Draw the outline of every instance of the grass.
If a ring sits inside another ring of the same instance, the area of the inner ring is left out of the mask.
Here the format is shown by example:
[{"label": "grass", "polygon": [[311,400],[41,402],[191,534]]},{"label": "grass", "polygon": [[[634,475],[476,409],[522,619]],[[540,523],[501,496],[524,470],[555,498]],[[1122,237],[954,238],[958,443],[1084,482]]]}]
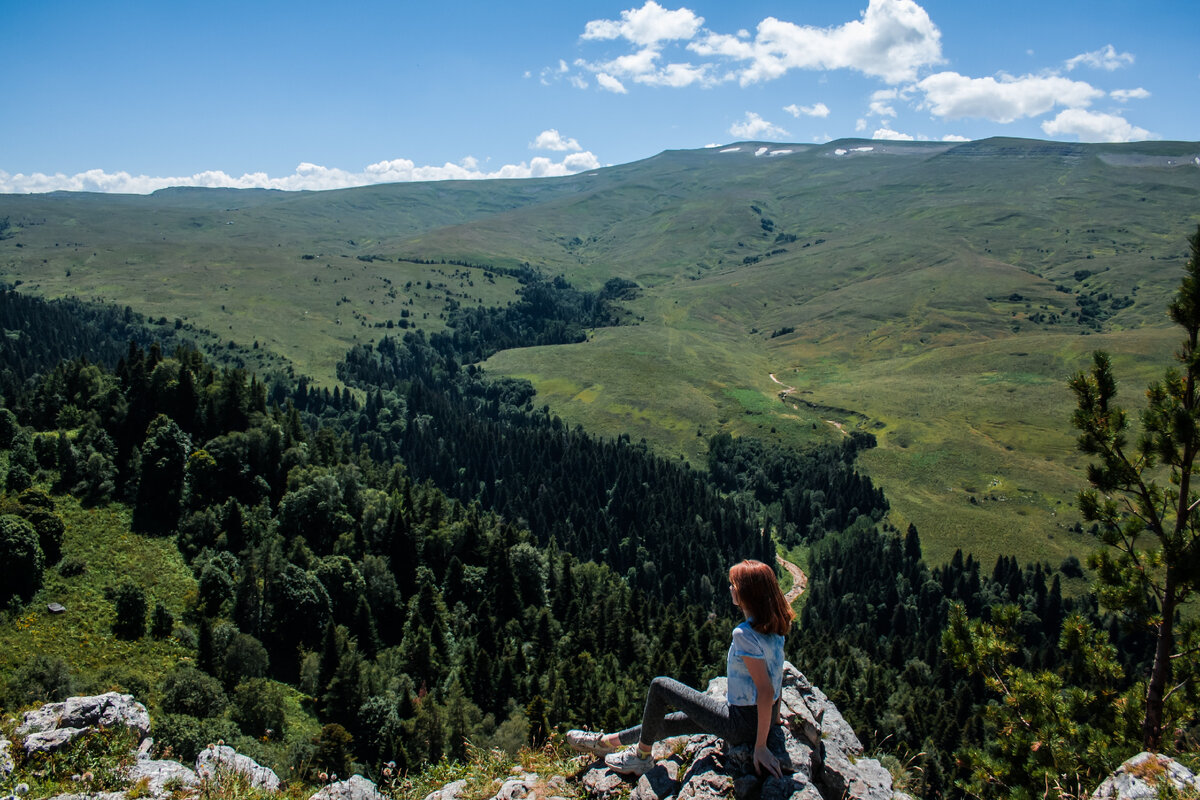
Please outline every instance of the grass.
[{"label": "grass", "polygon": [[[497,353],[486,366],[493,373],[529,378],[554,413],[599,435],[644,438],[659,452],[702,466],[712,434],[754,435],[793,447],[836,441],[851,429],[874,433],[880,444],[860,461],[888,494],[896,527],[917,523],[930,561],[944,561],[960,546],[986,561],[1010,552],[1053,561],[1093,546],[1071,533],[1073,495],[1084,484],[1083,461],[1074,453],[1066,379],[1099,345],[1112,351],[1130,398],[1168,362],[1176,343],[1162,313],[1181,274],[1186,237],[1194,230],[1200,172],[1165,166],[1166,158],[1195,152],[1195,144],[1065,145],[1013,139],[953,145],[938,143],[875,143],[872,154],[833,156],[856,141],[797,147],[795,155],[769,159],[712,150],[669,152],[641,162],[548,181],[392,185],[320,194],[175,192],[148,198],[0,196],[0,215],[12,218],[16,235],[0,244],[0,277],[46,295],[101,296],[155,316],[179,317],[245,344],[255,340],[326,384],[335,381],[334,364],[348,346],[383,335],[375,325],[408,310],[414,324],[437,330],[447,302],[502,304],[513,298],[516,283],[423,259],[504,265],[527,263],[591,289],[616,276],[636,280],[644,293],[626,306],[642,320],[638,326],[597,331],[583,344]],[[1073,319],[1082,299],[1106,316],[1098,330]],[[781,403],[771,373],[796,391]]]},{"label": "grass", "polygon": [[[36,654],[66,662],[81,690],[100,692],[116,689],[142,692],[156,685],[177,662],[191,657],[192,652],[176,639],[157,640],[148,636],[132,641],[118,638],[112,634],[113,608],[103,591],[128,579],[146,589],[149,608],[161,601],[177,619],[183,615],[187,598],[195,592],[196,583],[171,538],[149,537],[129,532],[129,510],[119,505],[83,509],[75,499],[62,495],[54,497],[66,525],[63,548],[64,558],[82,559],[88,565],[82,574],[65,578],[53,567],[46,569],[43,586],[30,602],[14,613],[9,611],[0,625],[0,682],[7,682],[18,668]],[[45,605],[56,601],[67,608],[63,614],[50,614]]]}]

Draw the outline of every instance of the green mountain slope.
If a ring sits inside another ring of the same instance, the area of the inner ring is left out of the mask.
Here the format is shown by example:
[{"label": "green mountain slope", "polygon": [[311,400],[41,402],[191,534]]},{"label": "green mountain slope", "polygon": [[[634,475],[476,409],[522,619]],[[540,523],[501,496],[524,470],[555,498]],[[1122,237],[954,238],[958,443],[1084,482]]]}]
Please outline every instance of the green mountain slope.
[{"label": "green mountain slope", "polygon": [[1084,480],[1069,428],[1070,400],[1064,382],[1096,346],[1113,350],[1130,395],[1166,363],[1175,344],[1163,311],[1181,270],[1184,241],[1200,217],[1200,143],[1097,145],[994,139],[962,144],[846,140],[820,145],[735,144],[724,148],[667,152],[643,161],[554,180],[377,186],[323,193],[169,190],[143,199],[90,195],[0,196],[0,218],[9,217],[11,238],[0,242],[0,277],[50,295],[102,296],[156,316],[181,317],[242,342],[257,340],[328,380],[347,345],[379,338],[388,319],[437,329],[446,302],[502,304],[514,297],[515,281],[440,261],[511,267],[525,262],[590,289],[617,275],[639,282],[644,293],[629,304],[640,325],[597,331],[586,344],[502,352],[487,364],[493,371],[530,378],[556,413],[598,432],[642,435],[662,450],[700,461],[712,433],[756,434],[799,446],[861,427],[880,438],[864,464],[889,492],[896,524],[916,522],[934,563],[964,545],[983,557],[1018,552],[1054,560],[1091,546],[1075,533],[1071,497]]}]

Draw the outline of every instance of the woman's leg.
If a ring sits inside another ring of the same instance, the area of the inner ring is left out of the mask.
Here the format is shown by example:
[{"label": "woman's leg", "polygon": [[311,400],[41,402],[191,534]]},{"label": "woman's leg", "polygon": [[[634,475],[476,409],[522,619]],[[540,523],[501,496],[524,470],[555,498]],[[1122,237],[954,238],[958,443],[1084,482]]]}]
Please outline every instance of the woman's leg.
[{"label": "woman's leg", "polygon": [[[699,733],[708,733],[736,742],[745,738],[746,720],[730,717],[730,708],[724,700],[710,696],[671,678],[657,677],[651,682],[647,695],[642,724],[619,732],[617,736],[623,746],[639,743],[645,748],[664,738]],[[754,720],[749,720],[752,738]],[[669,708],[678,709],[673,713],[668,713]]]}]

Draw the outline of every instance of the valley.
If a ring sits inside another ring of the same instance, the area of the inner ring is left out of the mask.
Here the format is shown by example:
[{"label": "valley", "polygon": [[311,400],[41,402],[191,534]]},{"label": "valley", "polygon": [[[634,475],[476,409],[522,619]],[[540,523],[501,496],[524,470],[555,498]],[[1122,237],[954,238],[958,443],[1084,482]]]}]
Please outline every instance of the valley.
[{"label": "valley", "polygon": [[1136,407],[1146,382],[1161,373],[1177,343],[1163,311],[1182,271],[1186,238],[1196,224],[1200,185],[1196,143],[1090,145],[997,139],[963,144],[842,141],[821,145],[786,145],[757,157],[759,142],[662,155],[561,179],[392,185],[318,193],[172,189],[146,197],[90,195],[0,196],[0,218],[10,222],[0,246],[0,279],[35,294],[102,299],[280,354],[325,386],[336,384],[335,366],[349,348],[415,327],[436,332],[453,306],[502,306],[516,298],[520,283],[504,271],[527,265],[586,290],[617,277],[638,283],[637,296],[623,302],[637,323],[593,330],[585,343],[505,350],[485,362],[489,373],[529,379],[553,413],[598,435],[643,438],[658,452],[702,466],[713,434],[751,435],[796,448],[843,438],[839,428],[874,434],[879,446],[859,455],[859,464],[886,490],[895,527],[917,524],[929,563],[944,563],[960,547],[988,563],[1003,553],[1052,562],[1093,549],[1093,539],[1077,532],[1073,496],[1084,483],[1082,458],[1075,452],[1066,379],[1099,347],[1113,353],[1124,401]]}]

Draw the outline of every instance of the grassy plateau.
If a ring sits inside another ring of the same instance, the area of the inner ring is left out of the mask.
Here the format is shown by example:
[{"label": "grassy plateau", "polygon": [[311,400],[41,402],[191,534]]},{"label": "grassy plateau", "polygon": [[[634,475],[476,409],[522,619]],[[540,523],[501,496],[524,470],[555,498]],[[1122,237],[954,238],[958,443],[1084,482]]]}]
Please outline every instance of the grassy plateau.
[{"label": "grassy plateau", "polygon": [[1067,379],[1100,347],[1113,353],[1126,404],[1137,408],[1145,386],[1168,366],[1179,337],[1164,315],[1200,213],[1200,143],[1169,142],[1099,145],[993,139],[963,144],[845,140],[822,145],[745,143],[696,151],[670,151],[646,160],[553,180],[388,185],[321,193],[170,190],[146,197],[79,195],[0,196],[0,217],[10,225],[0,245],[0,279],[46,296],[79,295],[128,305],[151,316],[177,317],[243,344],[256,341],[327,385],[347,346],[383,337],[388,321],[438,330],[448,303],[502,305],[515,297],[516,281],[480,268],[528,264],[590,290],[617,276],[638,282],[641,296],[625,303],[639,324],[595,331],[581,344],[505,351],[487,361],[489,372],[528,378],[555,413],[600,435],[631,434],[669,455],[703,463],[708,437],[722,430],[802,447],[863,429],[880,443],[859,462],[885,489],[896,525],[917,524],[929,560],[944,561],[960,546],[988,562],[1001,553],[1057,561],[1094,547],[1075,527],[1074,494],[1084,485],[1083,460],[1075,451]]}]

